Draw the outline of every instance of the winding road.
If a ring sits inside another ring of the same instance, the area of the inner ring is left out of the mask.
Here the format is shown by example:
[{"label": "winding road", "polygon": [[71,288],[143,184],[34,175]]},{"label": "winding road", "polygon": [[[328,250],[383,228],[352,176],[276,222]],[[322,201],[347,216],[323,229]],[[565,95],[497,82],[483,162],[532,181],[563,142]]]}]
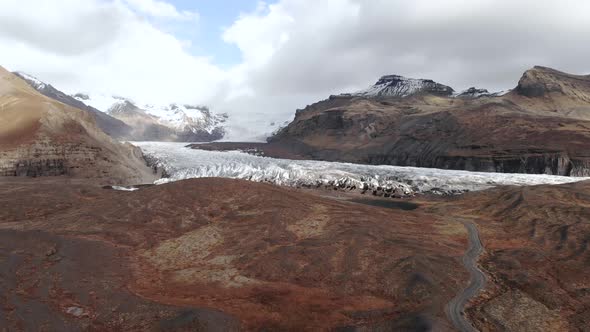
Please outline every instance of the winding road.
[{"label": "winding road", "polygon": [[462,221],[468,232],[469,242],[469,246],[462,260],[465,267],[470,272],[470,281],[468,286],[459,293],[454,299],[450,301],[447,307],[447,315],[450,320],[458,331],[470,332],[477,331],[469,321],[464,317],[464,308],[467,302],[473,297],[485,286],[486,278],[484,273],[478,268],[477,263],[479,256],[483,251],[483,247],[479,237],[479,232],[476,225],[472,222],[468,221]]}]

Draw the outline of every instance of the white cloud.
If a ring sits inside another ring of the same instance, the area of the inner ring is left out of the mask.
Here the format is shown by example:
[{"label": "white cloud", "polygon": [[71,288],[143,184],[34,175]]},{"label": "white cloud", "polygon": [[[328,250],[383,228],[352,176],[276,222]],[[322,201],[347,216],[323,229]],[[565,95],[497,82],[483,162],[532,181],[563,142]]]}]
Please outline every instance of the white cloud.
[{"label": "white cloud", "polygon": [[[43,1],[19,0],[1,0],[0,5],[0,38],[8,39],[20,44],[26,44],[33,48],[41,49],[47,52],[68,56],[99,49],[108,45],[120,32],[124,18],[121,11],[116,10],[116,6],[99,1],[91,0],[80,1],[76,0]],[[3,47],[3,55],[11,55],[11,50]]]},{"label": "white cloud", "polygon": [[[335,93],[364,87],[386,73],[433,79],[460,89],[474,85],[491,89],[503,89],[513,87],[524,70],[538,64],[576,73],[590,73],[590,47],[586,41],[590,31],[590,2],[583,0],[566,0],[559,2],[544,0],[450,0],[446,1],[430,0],[402,1],[390,0],[282,0],[270,5],[261,2],[254,12],[241,14],[219,37],[238,48],[242,55],[242,62],[229,69],[222,69],[214,64],[214,58],[192,56],[187,50],[188,43],[153,25],[156,20],[184,20],[195,14],[180,11],[165,0],[0,0],[0,44],[2,63],[10,69],[22,69],[69,91],[104,91],[149,100],[207,103],[215,110],[229,112],[237,125],[256,127],[255,131],[271,122],[291,117],[296,109]],[[214,55],[216,50],[207,50]]]},{"label": "white cloud", "polygon": [[241,50],[244,62],[253,67],[260,67],[267,63],[277,50],[289,40],[289,34],[295,22],[288,9],[278,5],[272,5],[268,6],[261,2],[254,13],[246,15],[241,15],[233,24],[233,25],[225,30],[222,37],[225,42],[234,44]]},{"label": "white cloud", "polygon": [[[588,72],[590,51],[585,39],[590,32],[590,22],[584,13],[590,12],[590,3],[583,0],[568,0],[562,3],[540,0],[482,0],[478,1],[464,0],[435,1],[347,0],[311,1],[283,0],[265,10],[242,16],[226,31],[225,40],[233,43],[241,49],[250,68],[258,68],[249,73],[248,78],[253,89],[262,93],[310,93],[340,90],[365,85],[384,74],[392,73],[431,78],[462,88],[476,83],[494,89],[514,86],[522,71],[536,64],[544,64],[575,72]],[[278,43],[280,36],[288,36],[287,42]],[[252,59],[263,62],[263,66]]]},{"label": "white cloud", "polygon": [[38,76],[43,79],[68,92],[85,91],[117,94],[152,102],[198,102],[211,98],[216,92],[216,88],[225,77],[225,72],[212,64],[209,58],[190,55],[186,50],[186,42],[160,30],[150,22],[138,16],[133,9],[120,1],[76,0],[60,0],[46,6],[35,0],[0,1],[0,47],[3,51],[1,64],[12,70],[22,70]]},{"label": "white cloud", "polygon": [[141,13],[146,14],[152,17],[159,18],[175,19],[186,20],[193,20],[198,18],[198,13],[190,11],[180,11],[173,5],[169,3],[163,1],[153,0],[124,0],[132,9],[136,10]]}]

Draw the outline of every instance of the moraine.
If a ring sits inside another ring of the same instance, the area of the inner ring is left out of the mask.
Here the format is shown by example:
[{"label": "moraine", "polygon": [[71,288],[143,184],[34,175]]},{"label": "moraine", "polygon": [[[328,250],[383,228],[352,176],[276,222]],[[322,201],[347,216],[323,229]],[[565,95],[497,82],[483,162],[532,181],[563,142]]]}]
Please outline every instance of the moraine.
[{"label": "moraine", "polygon": [[306,160],[289,160],[255,156],[237,151],[221,152],[200,150],[187,148],[185,143],[151,142],[132,142],[142,149],[145,155],[154,162],[157,167],[165,170],[169,177],[158,180],[156,185],[190,178],[219,177],[241,179],[297,187],[320,187],[355,190],[386,196],[400,197],[426,193],[441,194],[454,194],[482,190],[501,185],[515,185],[520,186],[546,184],[560,184],[586,180],[590,178],[529,174],[490,173],[383,165],[379,166]]}]

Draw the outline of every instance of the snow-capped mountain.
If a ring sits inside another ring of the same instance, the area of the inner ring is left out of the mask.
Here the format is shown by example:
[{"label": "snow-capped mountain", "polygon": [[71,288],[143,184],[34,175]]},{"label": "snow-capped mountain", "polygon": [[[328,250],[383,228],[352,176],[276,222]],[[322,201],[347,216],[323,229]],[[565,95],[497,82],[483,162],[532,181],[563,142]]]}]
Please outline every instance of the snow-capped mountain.
[{"label": "snow-capped mountain", "polygon": [[147,113],[157,117],[164,123],[179,131],[188,130],[195,132],[200,130],[204,130],[211,133],[218,128],[224,123],[228,117],[227,114],[213,114],[208,107],[204,106],[170,104],[165,106],[149,105],[145,105],[142,107]]},{"label": "snow-capped mountain", "polygon": [[93,95],[77,93],[73,97],[106,113],[124,122],[133,128],[133,139],[140,140],[187,141],[209,141],[221,139],[225,133],[224,125],[228,117],[226,114],[215,114],[206,106],[183,105],[173,103],[166,105],[159,105],[139,103],[124,97],[100,95]]},{"label": "snow-capped mountain", "polygon": [[455,95],[453,96],[460,98],[473,99],[481,97],[492,97],[505,95],[507,93],[511,91],[509,90],[491,93],[486,89],[471,87],[467,89],[462,91]]},{"label": "snow-capped mountain", "polygon": [[438,83],[429,79],[420,79],[408,78],[397,75],[387,75],[381,77],[375,84],[366,89],[352,93],[345,93],[340,95],[344,97],[361,97],[376,98],[380,97],[401,98],[424,94],[434,95],[454,98],[473,99],[481,97],[493,97],[505,95],[511,90],[496,92],[490,92],[486,89],[472,87],[457,93],[454,89],[446,85]]},{"label": "snow-capped mountain", "polygon": [[124,140],[165,141],[193,142],[218,140],[223,138],[225,134],[225,126],[228,116],[224,114],[215,114],[207,106],[182,105],[173,103],[165,105],[139,104],[127,98],[97,94],[88,94],[80,93],[69,95],[29,74],[22,72],[13,73],[25,81],[32,87],[44,95],[68,105],[87,111],[92,114],[100,128],[106,133],[114,138]]},{"label": "snow-capped mountain", "polygon": [[420,79],[408,78],[397,75],[387,75],[381,77],[375,84],[368,88],[348,95],[366,97],[406,97],[419,94],[431,94],[445,96],[449,96],[453,94],[454,90],[450,87],[433,81],[428,79]]}]

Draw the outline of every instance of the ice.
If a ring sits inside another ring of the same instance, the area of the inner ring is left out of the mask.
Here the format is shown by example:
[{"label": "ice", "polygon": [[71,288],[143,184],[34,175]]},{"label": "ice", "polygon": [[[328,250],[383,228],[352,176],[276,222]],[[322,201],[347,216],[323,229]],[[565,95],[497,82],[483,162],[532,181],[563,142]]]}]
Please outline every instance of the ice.
[{"label": "ice", "polygon": [[113,191],[114,190],[121,191],[135,191],[139,189],[139,188],[134,187],[116,186],[112,186]]},{"label": "ice", "polygon": [[169,176],[156,182],[158,184],[190,178],[215,177],[233,178],[261,182],[267,182],[279,185],[290,186],[342,188],[361,190],[383,190],[399,196],[408,196],[421,193],[450,194],[481,190],[501,185],[514,185],[518,186],[546,184],[559,184],[586,180],[590,178],[569,177],[545,175],[522,174],[491,173],[394,166],[378,166],[333,162],[279,159],[255,156],[236,151],[224,152],[197,150],[186,148],[186,143],[146,142],[131,142],[143,149],[146,155],[155,160],[157,165],[165,170]]}]

